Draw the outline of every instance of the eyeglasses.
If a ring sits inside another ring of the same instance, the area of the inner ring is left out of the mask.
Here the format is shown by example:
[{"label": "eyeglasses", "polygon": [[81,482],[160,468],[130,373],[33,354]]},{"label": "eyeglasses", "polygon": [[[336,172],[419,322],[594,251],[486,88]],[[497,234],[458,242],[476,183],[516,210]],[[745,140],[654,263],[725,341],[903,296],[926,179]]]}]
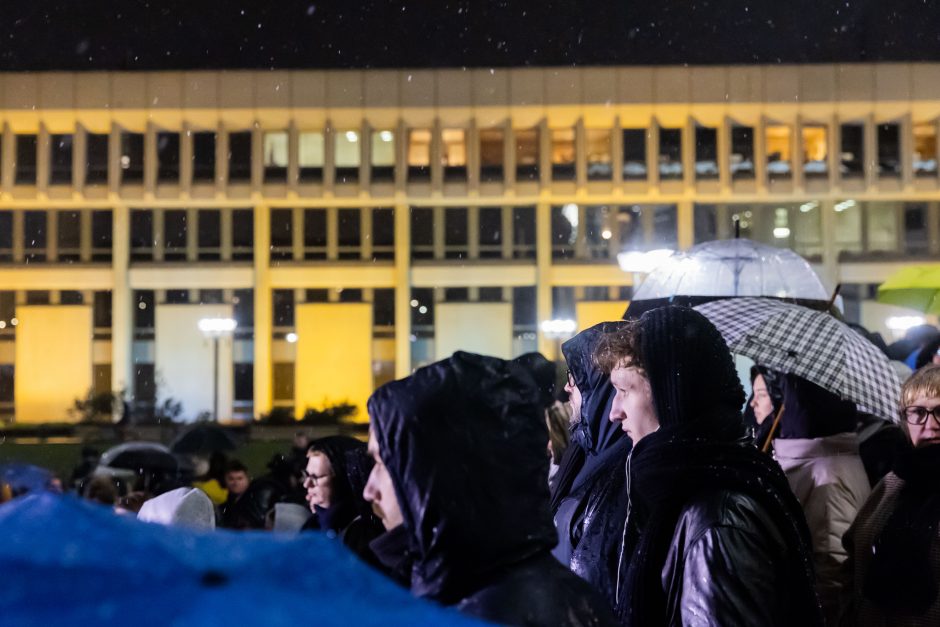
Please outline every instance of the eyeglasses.
[{"label": "eyeglasses", "polygon": [[305,470],[301,470],[301,476],[303,481],[310,480],[313,486],[319,485],[322,481],[331,477],[332,475],[328,474],[320,475],[314,475],[309,473]]},{"label": "eyeglasses", "polygon": [[936,421],[940,424],[940,404],[930,409],[920,406],[908,406],[902,409],[901,416],[907,423],[919,426],[923,425],[927,422],[928,416],[933,416]]}]

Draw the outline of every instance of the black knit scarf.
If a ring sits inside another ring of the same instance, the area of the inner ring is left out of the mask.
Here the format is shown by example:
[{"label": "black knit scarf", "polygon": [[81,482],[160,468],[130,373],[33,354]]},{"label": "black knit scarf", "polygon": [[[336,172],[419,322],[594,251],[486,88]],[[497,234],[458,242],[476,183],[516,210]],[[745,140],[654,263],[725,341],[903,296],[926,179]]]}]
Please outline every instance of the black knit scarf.
[{"label": "black knit scarf", "polygon": [[940,444],[906,451],[896,463],[894,473],[905,482],[899,494],[894,510],[872,546],[872,555],[863,589],[864,596],[889,611],[921,614],[933,605],[938,595],[938,583],[933,574],[930,548],[936,540],[940,516]]},{"label": "black knit scarf", "polygon": [[628,625],[651,627],[666,625],[666,600],[661,581],[661,573],[682,508],[693,495],[703,490],[722,489],[745,494],[755,499],[778,524],[790,555],[793,572],[788,574],[787,581],[803,581],[802,585],[789,585],[788,589],[804,591],[805,597],[786,600],[796,624],[810,625],[819,624],[821,620],[813,587],[814,580],[809,532],[799,503],[791,492],[785,476],[777,463],[750,445],[739,419],[721,418],[665,427],[646,437],[635,447],[630,465],[631,524],[626,541],[633,554],[627,574],[625,601],[620,609],[623,622]]}]

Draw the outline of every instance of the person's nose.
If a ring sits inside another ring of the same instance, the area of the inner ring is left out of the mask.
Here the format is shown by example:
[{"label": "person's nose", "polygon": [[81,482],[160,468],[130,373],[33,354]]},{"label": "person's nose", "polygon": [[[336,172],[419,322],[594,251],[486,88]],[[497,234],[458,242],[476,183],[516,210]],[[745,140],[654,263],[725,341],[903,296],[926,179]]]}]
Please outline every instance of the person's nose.
[{"label": "person's nose", "polygon": [[617,394],[614,399],[612,403],[611,409],[609,415],[609,420],[612,422],[616,422],[624,420],[626,416],[619,402],[619,394]]},{"label": "person's nose", "polygon": [[363,490],[363,498],[368,502],[372,502],[375,500],[376,492],[377,492],[374,486],[375,476],[375,468],[373,468],[369,475],[367,482]]}]

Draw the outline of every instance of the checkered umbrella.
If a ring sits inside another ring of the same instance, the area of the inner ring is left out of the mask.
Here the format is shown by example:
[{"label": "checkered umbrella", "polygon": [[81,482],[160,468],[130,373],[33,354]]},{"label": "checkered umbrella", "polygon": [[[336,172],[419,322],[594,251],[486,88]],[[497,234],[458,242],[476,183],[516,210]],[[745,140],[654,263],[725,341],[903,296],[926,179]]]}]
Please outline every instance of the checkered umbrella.
[{"label": "checkered umbrella", "polygon": [[802,377],[855,403],[858,409],[896,422],[899,399],[900,382],[887,357],[865,338],[830,314],[771,299],[745,298],[710,302],[695,308],[709,319],[720,331],[732,352],[748,357],[763,366]]}]

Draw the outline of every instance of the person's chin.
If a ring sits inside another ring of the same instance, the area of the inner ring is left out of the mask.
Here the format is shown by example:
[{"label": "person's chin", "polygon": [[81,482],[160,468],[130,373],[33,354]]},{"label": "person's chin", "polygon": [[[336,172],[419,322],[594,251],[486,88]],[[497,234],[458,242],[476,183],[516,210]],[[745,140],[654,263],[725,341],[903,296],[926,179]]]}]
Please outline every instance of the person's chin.
[{"label": "person's chin", "polygon": [[923,448],[940,444],[940,437],[935,437],[937,438],[933,438],[921,439],[918,443],[916,448]]}]

